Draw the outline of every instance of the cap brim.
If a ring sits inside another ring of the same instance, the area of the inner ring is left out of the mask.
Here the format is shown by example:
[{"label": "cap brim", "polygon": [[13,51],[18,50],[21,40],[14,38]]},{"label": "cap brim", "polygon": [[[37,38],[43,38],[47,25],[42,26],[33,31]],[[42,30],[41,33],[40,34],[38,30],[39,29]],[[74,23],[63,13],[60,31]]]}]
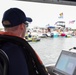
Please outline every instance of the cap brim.
[{"label": "cap brim", "polygon": [[26,20],[28,22],[32,22],[32,18],[27,17]]}]

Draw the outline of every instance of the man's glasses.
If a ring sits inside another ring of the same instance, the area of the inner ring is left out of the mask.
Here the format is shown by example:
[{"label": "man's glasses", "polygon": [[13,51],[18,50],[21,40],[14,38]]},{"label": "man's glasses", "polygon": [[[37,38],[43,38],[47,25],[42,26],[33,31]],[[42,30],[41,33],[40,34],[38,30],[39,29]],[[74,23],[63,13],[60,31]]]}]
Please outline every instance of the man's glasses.
[{"label": "man's glasses", "polygon": [[28,23],[27,22],[23,23],[27,26],[25,27],[28,27]]}]

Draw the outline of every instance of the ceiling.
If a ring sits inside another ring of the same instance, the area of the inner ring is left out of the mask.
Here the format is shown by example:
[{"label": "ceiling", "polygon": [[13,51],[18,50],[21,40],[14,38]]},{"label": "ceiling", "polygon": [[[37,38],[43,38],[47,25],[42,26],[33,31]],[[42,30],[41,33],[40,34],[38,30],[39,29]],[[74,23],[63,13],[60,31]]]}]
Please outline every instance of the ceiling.
[{"label": "ceiling", "polygon": [[47,3],[51,3],[58,4],[71,5],[75,5],[76,7],[76,0],[16,0],[19,1],[27,1],[34,2]]}]

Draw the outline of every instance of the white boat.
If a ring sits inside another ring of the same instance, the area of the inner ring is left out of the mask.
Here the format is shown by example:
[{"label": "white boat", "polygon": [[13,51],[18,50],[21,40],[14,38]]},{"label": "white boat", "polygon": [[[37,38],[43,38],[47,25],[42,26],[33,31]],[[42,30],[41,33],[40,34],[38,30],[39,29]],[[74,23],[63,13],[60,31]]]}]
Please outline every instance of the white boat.
[{"label": "white boat", "polygon": [[32,34],[27,34],[27,36],[25,36],[26,41],[31,42],[37,42],[41,40],[37,34],[35,33],[30,33]]}]

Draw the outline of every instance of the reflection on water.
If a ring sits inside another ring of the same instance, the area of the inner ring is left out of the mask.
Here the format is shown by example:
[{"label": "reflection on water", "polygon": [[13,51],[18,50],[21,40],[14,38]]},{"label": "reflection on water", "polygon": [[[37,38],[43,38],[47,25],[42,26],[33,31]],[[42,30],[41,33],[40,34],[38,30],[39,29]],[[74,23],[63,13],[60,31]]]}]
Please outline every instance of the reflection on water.
[{"label": "reflection on water", "polygon": [[54,64],[56,62],[61,51],[62,50],[67,50],[71,48],[76,46],[76,42],[75,44],[76,40],[76,38],[72,37],[74,38],[42,38],[40,42],[29,42],[29,43],[38,54],[43,62],[45,64],[43,65]]}]

